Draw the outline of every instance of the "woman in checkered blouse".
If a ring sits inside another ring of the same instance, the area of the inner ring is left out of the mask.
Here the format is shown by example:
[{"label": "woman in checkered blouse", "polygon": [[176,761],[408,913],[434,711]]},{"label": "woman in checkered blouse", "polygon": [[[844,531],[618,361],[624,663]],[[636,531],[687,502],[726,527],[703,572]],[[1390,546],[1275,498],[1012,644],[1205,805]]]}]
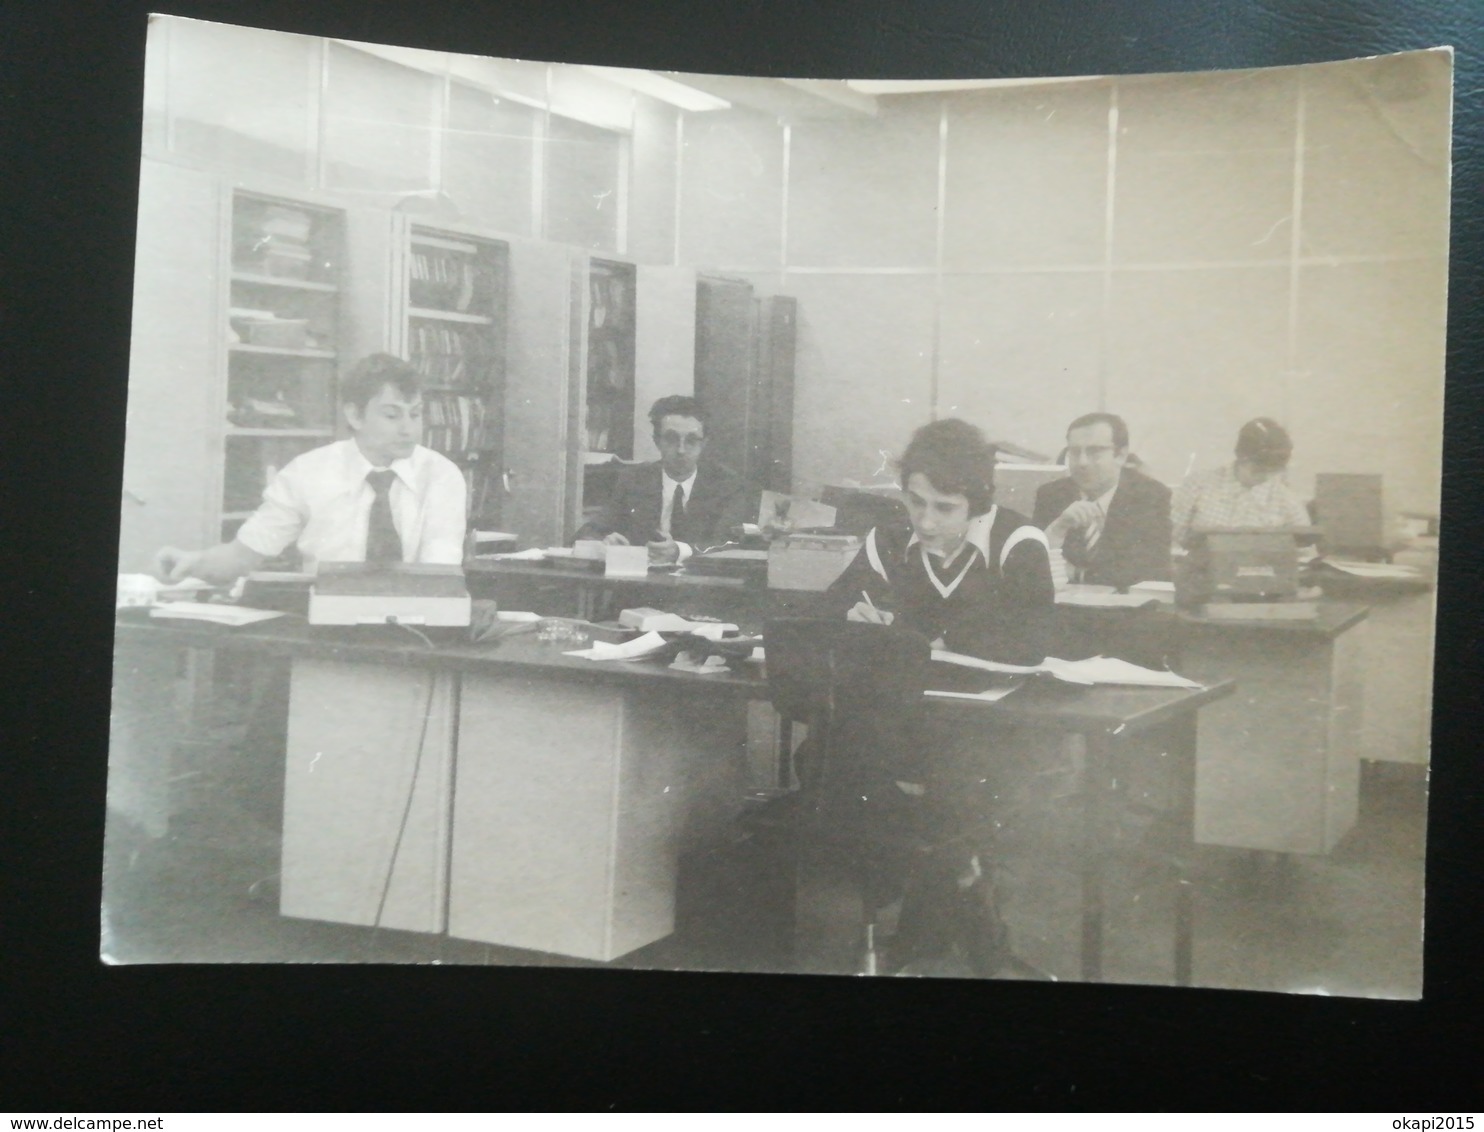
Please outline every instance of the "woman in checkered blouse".
[{"label": "woman in checkered blouse", "polygon": [[1174,493],[1171,506],[1174,545],[1183,546],[1192,532],[1233,527],[1309,527],[1311,520],[1305,505],[1283,479],[1294,447],[1285,428],[1270,418],[1258,418],[1244,424],[1238,434],[1234,464],[1190,476]]}]

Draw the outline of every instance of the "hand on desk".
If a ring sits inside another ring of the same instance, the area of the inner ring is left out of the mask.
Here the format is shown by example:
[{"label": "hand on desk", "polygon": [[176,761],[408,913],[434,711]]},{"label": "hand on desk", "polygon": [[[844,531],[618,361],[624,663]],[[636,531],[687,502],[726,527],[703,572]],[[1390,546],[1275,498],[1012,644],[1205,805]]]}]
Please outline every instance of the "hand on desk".
[{"label": "hand on desk", "polygon": [[620,532],[614,531],[605,536],[601,541],[606,545],[613,546],[626,546],[630,544],[625,536]]},{"label": "hand on desk", "polygon": [[883,625],[889,625],[893,623],[894,615],[891,611],[880,610],[864,601],[856,603],[847,613],[847,620]]},{"label": "hand on desk", "polygon": [[204,554],[202,551],[187,551],[171,546],[167,546],[160,549],[155,555],[153,569],[155,576],[162,581],[169,583],[177,583],[183,581],[194,573]]},{"label": "hand on desk", "polygon": [[679,544],[670,536],[665,535],[647,543],[650,562],[657,564],[673,564],[679,560],[680,552]]}]

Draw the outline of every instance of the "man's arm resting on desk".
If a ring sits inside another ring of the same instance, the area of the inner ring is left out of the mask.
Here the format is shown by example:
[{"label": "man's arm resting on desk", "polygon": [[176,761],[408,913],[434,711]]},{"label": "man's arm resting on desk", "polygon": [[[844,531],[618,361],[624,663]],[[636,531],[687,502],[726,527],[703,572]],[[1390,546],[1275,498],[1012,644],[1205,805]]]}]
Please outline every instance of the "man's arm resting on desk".
[{"label": "man's arm resting on desk", "polygon": [[155,574],[166,582],[178,582],[194,576],[215,584],[228,584],[261,566],[267,557],[236,540],[201,551],[187,551],[168,546],[157,552],[155,559]]}]

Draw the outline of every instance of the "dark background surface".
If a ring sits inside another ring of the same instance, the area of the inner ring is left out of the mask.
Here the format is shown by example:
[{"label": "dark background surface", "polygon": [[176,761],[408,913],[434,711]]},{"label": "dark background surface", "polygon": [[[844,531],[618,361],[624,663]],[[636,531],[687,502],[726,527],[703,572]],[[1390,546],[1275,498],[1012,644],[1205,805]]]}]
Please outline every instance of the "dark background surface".
[{"label": "dark background surface", "polygon": [[439,49],[608,65],[814,77],[991,77],[1180,70],[1304,63],[1450,44],[1458,48],[1442,571],[1429,857],[1425,1000],[1420,1004],[1134,988],[497,969],[102,967],[97,957],[117,491],[122,452],[145,21],[150,6],[131,0],[9,0],[0,7],[0,140],[5,196],[0,318],[5,360],[0,371],[0,563],[6,570],[0,751],[4,878],[0,1106],[49,1113],[303,1109],[758,1108],[1375,1109],[1391,1116],[1441,1114],[1479,1104],[1481,892],[1479,686],[1479,386],[1484,353],[1478,295],[1484,240],[1480,185],[1484,6],[1473,2],[1160,0],[1103,2],[678,0],[335,2],[324,0],[158,0],[169,14]]}]

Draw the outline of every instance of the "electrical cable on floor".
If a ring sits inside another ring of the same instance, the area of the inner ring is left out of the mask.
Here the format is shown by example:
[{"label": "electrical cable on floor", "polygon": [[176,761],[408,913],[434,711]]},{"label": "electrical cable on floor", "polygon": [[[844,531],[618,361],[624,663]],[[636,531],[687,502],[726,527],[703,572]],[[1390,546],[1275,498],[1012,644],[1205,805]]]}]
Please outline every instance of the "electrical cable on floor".
[{"label": "electrical cable on floor", "polygon": [[[381,883],[381,898],[375,907],[375,918],[371,922],[372,940],[381,928],[381,915],[386,909],[386,898],[392,890],[392,875],[396,870],[396,860],[402,852],[402,837],[407,831],[407,820],[413,811],[413,795],[417,790],[417,775],[423,765],[423,747],[427,741],[427,722],[433,713],[433,688],[438,687],[438,674],[430,668],[427,672],[427,697],[423,701],[423,726],[417,737],[417,752],[413,756],[413,776],[407,786],[407,800],[402,805],[402,819],[396,827],[396,839],[392,844],[392,857],[386,865],[386,877]],[[417,632],[411,625],[403,627]]]}]

